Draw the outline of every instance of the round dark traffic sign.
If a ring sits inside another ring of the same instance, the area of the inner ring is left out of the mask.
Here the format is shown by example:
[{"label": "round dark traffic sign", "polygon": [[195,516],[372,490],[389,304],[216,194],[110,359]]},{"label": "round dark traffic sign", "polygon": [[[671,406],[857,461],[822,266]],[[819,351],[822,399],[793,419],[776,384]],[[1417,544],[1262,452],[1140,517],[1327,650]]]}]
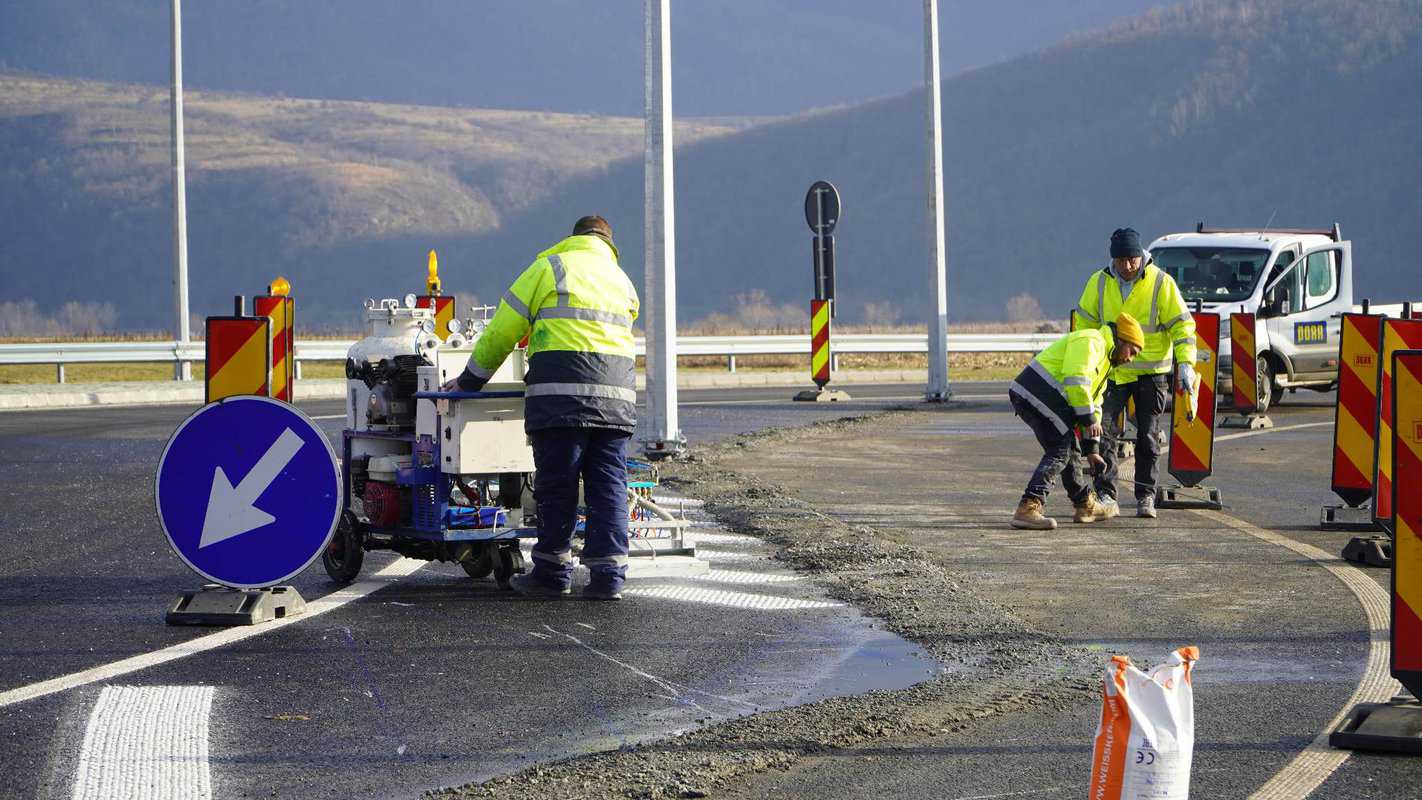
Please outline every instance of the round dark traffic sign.
[{"label": "round dark traffic sign", "polygon": [[812,232],[818,235],[827,235],[832,233],[839,219],[841,211],[840,196],[834,185],[822,180],[814,183],[807,193],[805,201],[806,220]]}]

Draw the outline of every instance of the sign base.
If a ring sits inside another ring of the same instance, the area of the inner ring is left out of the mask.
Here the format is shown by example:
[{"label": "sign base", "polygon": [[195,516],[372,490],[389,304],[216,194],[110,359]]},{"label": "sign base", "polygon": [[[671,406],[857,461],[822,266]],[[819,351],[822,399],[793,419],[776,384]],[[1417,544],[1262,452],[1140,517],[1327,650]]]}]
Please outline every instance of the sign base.
[{"label": "sign base", "polygon": [[1238,428],[1250,430],[1268,429],[1275,427],[1272,419],[1266,415],[1258,414],[1247,414],[1249,415],[1227,416],[1221,421],[1219,426],[1223,428]]},{"label": "sign base", "polygon": [[1391,538],[1386,536],[1375,536],[1371,537],[1353,537],[1342,550],[1341,557],[1347,561],[1368,566],[1389,568],[1393,566],[1393,543]]},{"label": "sign base", "polygon": [[1386,703],[1370,703],[1360,704],[1351,709],[1341,724],[1330,735],[1329,743],[1333,748],[1412,754],[1422,754],[1422,704],[1409,697],[1398,697]]},{"label": "sign base", "polygon": [[215,584],[207,584],[197,591],[184,593],[166,614],[165,620],[168,625],[189,625],[222,626],[254,625],[305,613],[306,603],[294,587],[288,585],[259,589],[239,590]]},{"label": "sign base", "polygon": [[850,400],[851,396],[843,391],[821,388],[813,390],[804,390],[796,394],[793,399],[794,401],[813,402],[837,402]]},{"label": "sign base", "polygon": [[1368,507],[1330,506],[1323,506],[1321,513],[1319,528],[1326,531],[1352,531],[1365,532],[1382,530],[1372,519],[1372,509]]},{"label": "sign base", "polygon": [[1223,510],[1222,497],[1219,488],[1202,486],[1190,487],[1162,487],[1156,489],[1156,504],[1158,508],[1173,509],[1200,509]]}]

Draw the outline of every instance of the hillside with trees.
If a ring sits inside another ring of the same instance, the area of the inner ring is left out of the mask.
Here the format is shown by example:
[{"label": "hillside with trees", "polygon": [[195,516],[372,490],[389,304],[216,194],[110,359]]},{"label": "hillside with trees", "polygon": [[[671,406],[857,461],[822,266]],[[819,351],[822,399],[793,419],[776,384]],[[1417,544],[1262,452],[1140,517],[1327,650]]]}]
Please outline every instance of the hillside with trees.
[{"label": "hillside with trees", "polygon": [[[1127,21],[1028,57],[958,75],[944,84],[951,312],[962,319],[1001,319],[1035,299],[1051,315],[1065,315],[1086,273],[1104,260],[1109,231],[1130,224],[1148,236],[1191,228],[1199,220],[1232,225],[1324,226],[1338,220],[1355,244],[1358,295],[1390,300],[1419,295],[1411,237],[1422,217],[1422,159],[1415,142],[1422,140],[1422,0],[1199,0]],[[418,289],[424,250],[438,246],[450,288],[492,298],[518,269],[581,214],[597,210],[613,221],[628,271],[641,278],[641,120],[290,100],[211,94],[191,101],[190,209],[196,311],[221,311],[231,293],[259,289],[277,271],[293,277],[309,321],[349,319],[363,297]],[[683,122],[677,162],[678,269],[684,320],[727,311],[754,289],[772,305],[803,304],[809,292],[809,244],[800,206],[806,186],[820,177],[837,182],[846,205],[838,235],[842,310],[849,321],[898,309],[905,320],[921,319],[926,302],[923,96],[917,93],[745,127],[744,121]],[[165,99],[163,91],[11,77],[0,92],[0,264],[7,300],[31,298],[50,309],[70,299],[116,302],[121,326],[158,327],[169,317]],[[90,91],[129,93],[106,107],[65,97]],[[27,94],[13,90],[25,82],[45,84]],[[203,149],[209,136],[224,137],[221,148]]]}]

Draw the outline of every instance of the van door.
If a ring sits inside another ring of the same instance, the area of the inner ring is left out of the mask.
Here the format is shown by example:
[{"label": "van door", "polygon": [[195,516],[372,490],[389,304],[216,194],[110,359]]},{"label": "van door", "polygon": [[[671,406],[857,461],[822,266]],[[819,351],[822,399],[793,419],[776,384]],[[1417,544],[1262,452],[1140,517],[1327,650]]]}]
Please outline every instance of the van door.
[{"label": "van door", "polygon": [[1271,347],[1292,365],[1291,381],[1331,381],[1336,375],[1336,359],[1341,320],[1337,317],[1351,301],[1340,292],[1340,273],[1350,255],[1346,243],[1332,243],[1305,250],[1293,264],[1266,289],[1263,308],[1268,316],[1266,323]]}]

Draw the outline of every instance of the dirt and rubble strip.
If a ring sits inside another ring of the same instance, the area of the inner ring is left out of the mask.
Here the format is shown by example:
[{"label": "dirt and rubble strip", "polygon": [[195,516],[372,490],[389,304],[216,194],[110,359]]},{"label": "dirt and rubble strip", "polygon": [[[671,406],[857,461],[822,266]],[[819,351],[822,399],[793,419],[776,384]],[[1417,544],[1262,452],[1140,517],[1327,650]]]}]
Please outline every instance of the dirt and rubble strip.
[{"label": "dirt and rubble strip", "polygon": [[1097,657],[1035,628],[1009,610],[980,596],[962,579],[913,546],[885,541],[871,527],[847,524],[818,512],[786,490],[725,466],[727,458],[831,433],[884,424],[914,411],[901,410],[792,429],[758,433],[702,449],[664,470],[664,484],[677,492],[706,501],[706,510],[725,526],[776,545],[776,558],[816,579],[828,593],[883,621],[888,628],[921,646],[945,668],[940,676],[907,689],[834,698],[737,719],[621,750],[597,753],[539,766],[483,783],[429,793],[435,798],[666,798],[714,796],[736,782],[763,771],[788,769],[801,759],[842,749],[922,741],[961,730],[994,715],[1037,708],[1060,708],[1085,702],[1096,693]]}]

